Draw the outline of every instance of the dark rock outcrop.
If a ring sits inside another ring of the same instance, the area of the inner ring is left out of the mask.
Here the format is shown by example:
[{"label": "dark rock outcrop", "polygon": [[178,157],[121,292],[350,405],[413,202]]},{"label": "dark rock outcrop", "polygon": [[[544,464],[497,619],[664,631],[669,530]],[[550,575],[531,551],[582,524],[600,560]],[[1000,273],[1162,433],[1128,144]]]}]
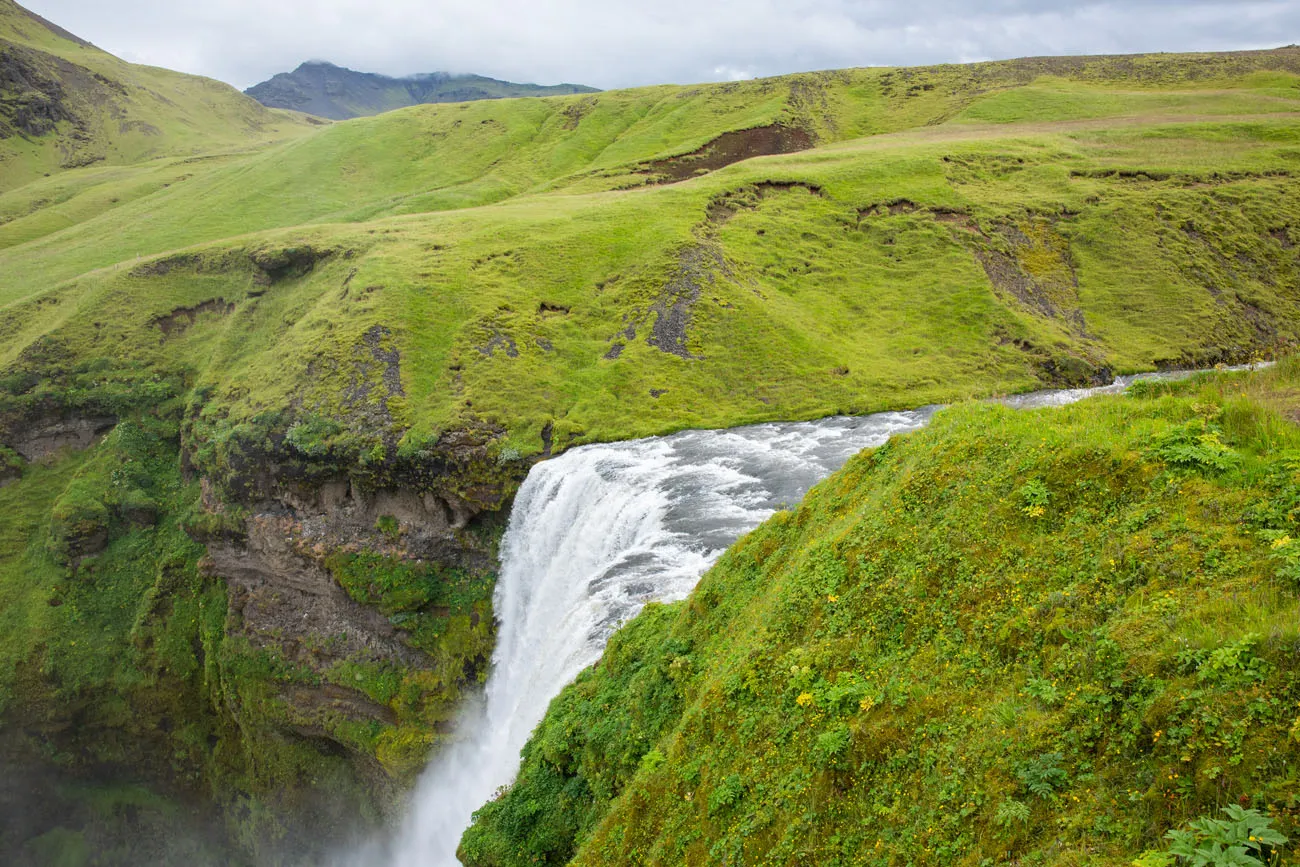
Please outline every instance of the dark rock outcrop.
[{"label": "dark rock outcrop", "polygon": [[89,417],[51,417],[39,419],[23,427],[14,433],[11,447],[29,462],[43,459],[62,449],[80,450],[88,447],[117,423],[117,419],[105,416]]}]

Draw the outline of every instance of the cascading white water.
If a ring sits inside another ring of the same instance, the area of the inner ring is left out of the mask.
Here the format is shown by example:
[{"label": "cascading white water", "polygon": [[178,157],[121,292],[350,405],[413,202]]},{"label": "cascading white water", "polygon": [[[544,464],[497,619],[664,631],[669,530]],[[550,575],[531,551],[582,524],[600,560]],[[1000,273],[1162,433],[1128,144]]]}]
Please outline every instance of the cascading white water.
[{"label": "cascading white water", "polygon": [[[457,727],[464,737],[445,748],[427,768],[413,797],[412,809],[392,840],[353,854],[342,862],[350,867],[453,867],[455,850],[472,814],[517,773],[520,751],[553,697],[583,669],[597,660],[610,633],[649,602],[683,599],[725,548],[783,506],[796,504],[811,487],[863,449],[883,444],[890,436],[924,427],[938,407],[917,410],[798,423],[774,423],[720,431],[691,431],[660,438],[579,447],[534,467],[517,495],[501,550],[502,567],[493,603],[501,626],[485,697],[466,710]],[[1180,377],[1188,372],[1126,377],[1107,387],[1038,392],[1005,399],[1014,408],[1061,406],[1094,394],[1121,392],[1137,379]]]}]

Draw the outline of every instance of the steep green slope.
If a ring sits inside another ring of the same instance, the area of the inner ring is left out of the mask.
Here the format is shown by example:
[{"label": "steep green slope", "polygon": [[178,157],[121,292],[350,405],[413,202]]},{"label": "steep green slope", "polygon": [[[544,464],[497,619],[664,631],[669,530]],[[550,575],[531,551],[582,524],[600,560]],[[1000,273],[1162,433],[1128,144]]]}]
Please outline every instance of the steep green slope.
[{"label": "steep green slope", "polygon": [[684,603],[651,607],[613,637],[603,658],[557,698],[524,752],[523,771],[510,790],[481,810],[462,844],[462,858],[470,865],[559,864],[1124,864],[1186,820],[1237,803],[1265,811],[1292,837],[1300,815],[1300,540],[1300,365],[1294,357],[1272,371],[1142,387],[1137,396],[1094,399],[1068,408],[1023,413],[983,403],[944,410],[928,429],[864,454],[729,550]]},{"label": "steep green slope", "polygon": [[268,107],[294,110],[336,120],[373,115],[413,105],[462,102],[490,99],[555,96],[598,92],[595,88],[570,84],[543,86],[509,82],[478,75],[433,73],[396,78],[377,74],[359,72],[319,60],[301,64],[294,72],[278,74],[243,91]]},{"label": "steep green slope", "polygon": [[97,164],[124,165],[158,157],[250,147],[303,134],[314,126],[301,116],[265,108],[227,85],[209,79],[125,63],[22,8],[11,0],[0,0],[0,193],[61,170]]}]

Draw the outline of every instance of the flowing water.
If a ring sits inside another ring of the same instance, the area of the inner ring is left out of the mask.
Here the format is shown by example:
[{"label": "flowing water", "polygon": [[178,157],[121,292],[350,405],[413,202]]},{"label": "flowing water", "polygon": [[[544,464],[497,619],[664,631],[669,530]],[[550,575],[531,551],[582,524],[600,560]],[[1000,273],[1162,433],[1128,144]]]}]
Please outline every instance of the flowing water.
[{"label": "flowing water", "polygon": [[[553,699],[578,673],[598,659],[611,632],[650,602],[684,599],[710,564],[733,542],[784,506],[797,504],[810,487],[843,465],[855,453],[884,443],[890,436],[924,427],[938,407],[917,410],[798,423],[773,423],[720,431],[690,431],[664,437],[576,448],[535,466],[518,492],[501,549],[502,566],[494,602],[500,625],[492,672],[483,697],[466,710],[457,727],[465,736],[442,750],[425,772],[415,792],[409,814],[393,838],[353,854],[343,862],[351,867],[453,867],[458,841],[476,809],[514,779],[521,749]],[[1002,400],[1015,408],[1061,406],[1095,394],[1118,393],[1139,379],[1178,378],[1189,372],[1123,377],[1107,387],[1036,392]]]}]

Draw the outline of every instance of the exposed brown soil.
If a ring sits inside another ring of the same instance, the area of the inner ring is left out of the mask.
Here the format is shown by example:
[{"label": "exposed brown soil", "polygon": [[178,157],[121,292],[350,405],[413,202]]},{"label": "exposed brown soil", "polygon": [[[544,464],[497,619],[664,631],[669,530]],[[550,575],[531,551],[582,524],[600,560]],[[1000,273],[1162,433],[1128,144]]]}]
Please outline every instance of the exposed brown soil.
[{"label": "exposed brown soil", "polygon": [[281,248],[265,248],[252,251],[249,255],[253,264],[262,272],[259,276],[260,282],[267,284],[300,277],[311,272],[317,263],[339,252],[329,248],[319,248],[308,245]]},{"label": "exposed brown soil", "polygon": [[724,224],[742,210],[752,210],[757,208],[762,200],[774,194],[795,189],[802,189],[816,196],[825,196],[823,189],[819,185],[796,181],[779,181],[770,180],[744,186],[712,198],[706,209],[706,221],[704,226],[697,228],[697,233],[707,237],[710,233],[710,229]]},{"label": "exposed brown soil", "polygon": [[[405,395],[401,380],[400,354],[390,328],[376,324],[366,331],[354,349],[349,372],[349,383],[343,391],[343,397],[354,424],[372,428],[386,428],[393,422],[387,399]],[[384,390],[383,399],[371,399],[377,385],[382,385]]]},{"label": "exposed brown soil", "polygon": [[954,225],[974,234],[983,235],[983,232],[971,216],[965,212],[950,210],[936,210],[931,211],[932,218],[939,222]]},{"label": "exposed brown soil", "polygon": [[1029,249],[1033,243],[1021,233],[1006,231],[1003,236],[1010,236],[1013,253],[1009,253],[987,247],[975,250],[975,255],[997,292],[1013,297],[1030,310],[1044,317],[1057,320],[1080,336],[1087,336],[1086,325],[1079,302],[1077,277],[1068,261],[1062,261],[1063,274],[1048,276],[1028,274],[1015,252]]},{"label": "exposed brown soil", "polygon": [[[871,204],[857,209],[858,225],[870,219],[916,213],[926,214],[937,222],[947,224],[970,234],[960,239],[983,268],[995,291],[1004,297],[1013,298],[1034,314],[1058,321],[1078,336],[1089,337],[1078,294],[1078,279],[1067,242],[1055,229],[1055,222],[1072,214],[1030,218],[1026,226],[1032,237],[1014,223],[996,225],[987,232],[967,213],[949,209],[927,209],[905,198]],[[1054,266],[1046,273],[1030,273],[1022,261],[1030,252],[1038,262],[1054,260]],[[1060,381],[1057,371],[1048,370],[1049,380]],[[1074,375],[1070,372],[1066,378],[1072,380]]]},{"label": "exposed brown soil", "polygon": [[165,315],[154,318],[150,323],[158,327],[165,338],[178,336],[193,326],[200,315],[210,313],[225,317],[234,311],[235,303],[216,298],[191,307],[180,307]]},{"label": "exposed brown soil", "polygon": [[139,120],[126,120],[119,123],[119,133],[124,134],[132,132],[138,132],[147,136],[154,137],[162,135],[161,130],[149,123]]},{"label": "exposed brown soil", "polygon": [[651,176],[651,182],[663,184],[679,182],[754,157],[792,153],[812,148],[815,143],[811,134],[804,130],[782,124],[773,125],[729,132],[716,138],[694,152],[651,162],[637,171]]},{"label": "exposed brown soil", "polygon": [[136,267],[129,272],[132,277],[141,278],[159,276],[164,276],[177,269],[190,270],[197,270],[201,268],[202,258],[194,254],[180,254],[152,260]]},{"label": "exposed brown soil", "polygon": [[547,458],[551,457],[554,443],[553,439],[554,429],[554,425],[552,421],[548,421],[542,429],[540,435],[543,447],[542,457]]},{"label": "exposed brown soil", "polygon": [[1151,170],[1127,170],[1095,169],[1093,170],[1072,170],[1069,177],[1103,180],[1116,180],[1139,184],[1145,183],[1162,184],[1193,188],[1203,188],[1249,180],[1261,180],[1291,177],[1293,173],[1283,169],[1279,169],[1260,172],[1240,171],[1220,172],[1216,171],[1203,174],[1180,172],[1166,172]]},{"label": "exposed brown soil", "polygon": [[857,218],[859,225],[865,219],[887,215],[894,216],[916,212],[921,207],[907,199],[897,199],[889,202],[873,204],[857,209]]}]

